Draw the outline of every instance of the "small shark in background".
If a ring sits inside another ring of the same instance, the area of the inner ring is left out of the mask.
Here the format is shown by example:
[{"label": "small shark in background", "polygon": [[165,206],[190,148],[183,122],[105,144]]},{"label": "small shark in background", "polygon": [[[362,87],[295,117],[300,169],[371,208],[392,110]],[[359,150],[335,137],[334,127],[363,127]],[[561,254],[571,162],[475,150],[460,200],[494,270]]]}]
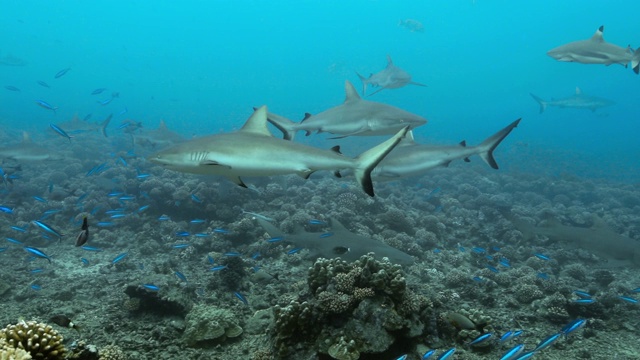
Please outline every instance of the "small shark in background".
[{"label": "small shark in background", "polygon": [[258,217],[256,220],[271,237],[273,239],[282,238],[282,241],[291,243],[298,248],[310,249],[312,255],[316,258],[322,257],[331,259],[339,257],[347,261],[354,261],[371,252],[375,253],[375,258],[380,260],[384,257],[388,258],[393,263],[404,265],[411,265],[414,261],[412,256],[379,241],[368,237],[349,232],[338,220],[331,218],[329,224],[332,230],[328,233],[318,233],[306,232],[299,227],[291,234],[286,234],[269,222]]},{"label": "small shark in background", "polygon": [[320,149],[274,137],[267,128],[267,106],[262,106],[255,111],[239,131],[202,137],[179,144],[149,157],[150,162],[162,165],[169,169],[187,173],[221,175],[240,186],[247,187],[240,178],[244,176],[265,176],[291,174],[297,174],[305,179],[318,170],[338,171],[342,169],[353,169],[359,184],[368,195],[374,196],[371,172],[374,168],[400,141],[406,134],[408,127],[403,128],[393,137],[354,158],[343,156],[335,147],[333,151]]},{"label": "small shark in background", "polygon": [[603,37],[604,26],[600,26],[599,28],[590,39],[571,42],[555,48],[547,52],[547,55],[559,61],[568,62],[576,62],[584,64],[602,64],[607,65],[616,64],[620,64],[626,67],[630,61],[633,70],[637,75],[640,71],[640,48],[634,51],[630,46],[626,48],[606,42]]},{"label": "small shark in background", "polygon": [[142,128],[137,129],[135,132],[130,132],[133,140],[134,146],[139,146],[149,150],[157,151],[161,149],[187,141],[187,138],[169,129],[166,125],[165,121],[161,120],[157,129],[150,130],[146,130]]},{"label": "small shark in background", "polygon": [[105,137],[109,137],[106,130],[112,118],[112,113],[106,119],[101,122],[93,122],[85,120],[80,119],[77,114],[69,121],[57,124],[61,128],[70,135],[97,132],[101,134]]},{"label": "small shark in background", "polygon": [[331,139],[343,138],[349,136],[364,136],[391,135],[396,133],[401,129],[407,127],[411,129],[424,124],[428,121],[424,118],[401,109],[381,103],[364,100],[360,97],[350,81],[345,81],[346,98],[343,104],[331,108],[315,115],[307,114],[302,122],[296,123],[284,117],[272,113],[268,113],[268,121],[282,131],[286,140],[293,140],[297,131],[306,131],[307,137],[314,131],[340,135]]},{"label": "small shark in background", "polygon": [[361,80],[363,85],[363,95],[366,95],[367,84],[373,87],[379,87],[381,88],[368,95],[371,96],[385,89],[394,89],[403,87],[409,84],[426,87],[426,85],[411,81],[411,75],[402,69],[394,65],[391,57],[387,54],[387,64],[386,68],[375,74],[371,74],[369,78],[366,78],[358,73],[356,73]]},{"label": "small shark in background", "polygon": [[592,111],[596,111],[599,108],[610,106],[616,104],[613,101],[606,99],[593,96],[584,95],[580,89],[581,88],[576,87],[575,95],[569,97],[547,101],[544,100],[534,94],[530,94],[533,98],[540,106],[540,113],[543,113],[548,106],[553,106],[563,108],[567,108],[588,109]]},{"label": "small shark in background", "polygon": [[419,144],[415,142],[412,133],[409,133],[393,151],[381,161],[373,171],[372,176],[377,180],[396,180],[407,177],[421,174],[433,168],[449,165],[451,161],[459,159],[469,162],[469,156],[478,155],[490,166],[494,169],[498,169],[498,165],[493,156],[493,152],[497,147],[519,123],[521,119],[518,119],[485,140],[477,146],[466,146],[466,142],[462,141],[459,145],[448,146]]},{"label": "small shark in background", "polygon": [[56,154],[51,150],[38,145],[32,142],[28,133],[23,131],[23,137],[22,142],[0,148],[0,158],[13,160],[18,162],[31,161],[61,160],[62,156]]},{"label": "small shark in background", "polygon": [[640,243],[636,240],[630,238],[616,233],[609,228],[603,220],[596,216],[593,216],[593,225],[590,227],[580,227],[564,225],[554,218],[548,218],[539,226],[535,226],[524,220],[514,219],[510,215],[506,215],[512,222],[517,229],[521,231],[525,240],[529,240],[538,235],[547,236],[552,242],[567,243],[573,247],[583,249],[591,252],[609,261],[609,266],[623,266],[630,263],[636,267],[640,267]]}]

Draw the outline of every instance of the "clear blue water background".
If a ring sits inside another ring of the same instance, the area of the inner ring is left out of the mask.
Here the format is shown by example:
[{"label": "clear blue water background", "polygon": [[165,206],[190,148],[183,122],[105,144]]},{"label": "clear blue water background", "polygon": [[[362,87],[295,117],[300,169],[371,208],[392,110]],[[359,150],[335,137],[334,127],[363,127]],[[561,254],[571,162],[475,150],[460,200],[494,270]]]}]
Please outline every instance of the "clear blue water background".
[{"label": "clear blue water background", "polygon": [[[546,55],[547,50],[567,42],[589,38],[599,25],[605,25],[605,40],[621,46],[640,47],[640,4],[628,1],[495,1],[491,0],[419,1],[61,1],[3,1],[0,13],[0,56],[11,54],[29,61],[24,67],[0,66],[0,120],[4,131],[24,129],[54,137],[47,124],[91,113],[95,121],[128,108],[128,113],[117,116],[111,127],[130,117],[153,129],[164,118],[171,128],[186,135],[201,135],[238,128],[249,115],[252,106],[267,104],[271,111],[299,120],[305,112],[317,113],[344,100],[344,81],[348,79],[361,89],[355,71],[368,75],[385,67],[387,53],[397,65],[411,73],[415,81],[428,84],[427,88],[411,87],[381,92],[370,99],[398,106],[428,118],[430,123],[416,131],[416,137],[423,142],[454,143],[464,139],[474,144],[520,116],[524,120],[496,155],[502,168],[559,174],[565,170],[578,176],[637,182],[639,178],[640,77],[624,67],[559,63]],[[548,99],[572,95],[577,85],[587,94],[615,100],[615,106],[596,111],[551,108],[542,115],[529,93]],[[397,22],[407,18],[419,20],[425,27],[425,33],[412,33]],[[60,108],[56,114],[36,106],[34,99],[42,99]],[[106,107],[97,104],[115,90],[121,95]],[[110,89],[102,95],[90,95],[92,90],[103,87]],[[64,77],[53,79],[57,71],[72,68]],[[3,89],[8,85],[20,87],[20,93]],[[48,82],[50,90],[37,84],[38,80]]]}]

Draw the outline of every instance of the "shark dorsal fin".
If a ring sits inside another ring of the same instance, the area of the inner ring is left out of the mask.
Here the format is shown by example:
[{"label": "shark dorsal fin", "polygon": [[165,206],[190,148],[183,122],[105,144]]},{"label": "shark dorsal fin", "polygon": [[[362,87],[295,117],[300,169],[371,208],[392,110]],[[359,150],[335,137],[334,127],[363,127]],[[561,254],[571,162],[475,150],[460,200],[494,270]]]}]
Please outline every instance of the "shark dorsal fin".
[{"label": "shark dorsal fin", "polygon": [[394,66],[393,62],[390,56],[391,55],[387,55],[387,68],[392,67]]},{"label": "shark dorsal fin", "polygon": [[591,36],[591,41],[600,42],[604,42],[603,34],[604,28],[604,26],[600,26],[596,31],[592,37]]},{"label": "shark dorsal fin", "polygon": [[240,130],[242,132],[246,132],[258,135],[272,136],[267,127],[267,108],[265,104],[256,110],[249,118]]},{"label": "shark dorsal fin", "polygon": [[22,134],[23,135],[22,140],[23,143],[31,143],[31,139],[29,133],[25,131],[23,131]]},{"label": "shark dorsal fin", "polygon": [[576,95],[582,95],[582,92],[580,88],[578,87],[576,87],[575,92]]},{"label": "shark dorsal fin", "polygon": [[341,232],[349,232],[342,223],[341,223],[336,219],[332,217],[330,219],[331,223],[330,223],[332,231],[332,232],[336,233]]},{"label": "shark dorsal fin", "polygon": [[357,101],[361,99],[361,98],[357,92],[353,85],[350,81],[346,80],[345,83],[345,90],[346,94],[345,103],[347,103]]},{"label": "shark dorsal fin", "polygon": [[159,130],[168,130],[168,129],[164,120],[165,119],[161,119],[160,123],[158,127]]}]

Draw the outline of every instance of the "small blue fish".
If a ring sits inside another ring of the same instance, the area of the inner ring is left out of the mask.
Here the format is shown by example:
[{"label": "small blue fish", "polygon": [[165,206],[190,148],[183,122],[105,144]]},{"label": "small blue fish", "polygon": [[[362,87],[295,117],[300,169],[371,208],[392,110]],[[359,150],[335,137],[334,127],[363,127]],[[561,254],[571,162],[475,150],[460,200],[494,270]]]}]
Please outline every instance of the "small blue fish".
[{"label": "small blue fish", "polygon": [[70,68],[66,68],[59,71],[55,74],[54,78],[59,78],[63,76],[69,71],[72,69]]},{"label": "small blue fish", "polygon": [[182,273],[181,272],[176,270],[174,273],[181,281],[186,282],[187,282],[186,276]]},{"label": "small blue fish", "polygon": [[230,233],[230,231],[222,228],[215,228],[213,231],[216,233],[226,234]]},{"label": "small blue fish", "polygon": [[637,299],[626,296],[618,296],[618,298],[627,302],[634,304],[638,303],[638,301]]},{"label": "small blue fish", "polygon": [[197,237],[201,238],[205,237],[209,237],[211,235],[207,233],[195,233],[194,236]]},{"label": "small blue fish", "polygon": [[126,196],[122,196],[118,199],[121,201],[131,201],[136,199],[135,196],[128,195]]},{"label": "small blue fish", "polygon": [[100,101],[99,99],[97,102],[98,103],[103,106],[105,106],[109,104],[114,98],[113,97],[105,100]]},{"label": "small blue fish", "polygon": [[142,288],[143,287],[148,290],[156,292],[160,290],[161,289],[157,286],[149,283],[150,284],[142,284]]},{"label": "small blue fish", "polygon": [[37,257],[39,257],[48,260],[49,263],[51,263],[51,260],[49,256],[47,255],[42,251],[34,247],[26,246],[25,245],[24,250]]},{"label": "small blue fish", "polygon": [[556,333],[544,339],[537,345],[533,351],[538,351],[548,347],[552,345],[562,334],[563,333]]},{"label": "small blue fish", "polygon": [[425,360],[429,358],[434,355],[436,351],[435,349],[432,349],[426,352],[422,355],[421,360]]},{"label": "small blue fish", "polygon": [[50,123],[50,127],[57,133],[61,136],[66,138],[70,141],[72,137],[68,133],[58,126],[52,123]]},{"label": "small blue fish", "polygon": [[286,252],[286,253],[290,255],[295,254],[301,251],[303,249],[301,248],[294,248],[290,250]]},{"label": "small blue fish", "polygon": [[151,205],[143,205],[145,206],[141,206],[137,211],[139,213],[146,211],[150,206]]},{"label": "small blue fish", "polygon": [[480,335],[470,342],[468,345],[472,346],[478,344],[482,343],[482,342],[486,341],[491,338],[493,334],[489,332],[490,333],[485,333]]},{"label": "small blue fish", "polygon": [[101,252],[102,250],[102,249],[97,247],[86,245],[84,245],[80,248],[86,251],[97,252]]},{"label": "small blue fish", "polygon": [[449,358],[456,350],[455,348],[452,348],[446,351],[437,358],[437,360],[444,360]]},{"label": "small blue fish", "polygon": [[575,300],[574,299],[573,303],[580,304],[591,304],[596,302],[596,300],[591,298],[583,298]]},{"label": "small blue fish", "polygon": [[535,355],[537,351],[533,350],[531,351],[530,351],[520,355],[516,358],[513,360],[525,360],[529,359]]},{"label": "small blue fish", "polygon": [[44,203],[46,203],[49,201],[43,198],[38,196],[33,196],[33,198],[37,201]]},{"label": "small blue fish", "polygon": [[472,251],[479,254],[482,254],[486,252],[486,249],[485,249],[481,247],[474,247],[473,246]]},{"label": "small blue fish", "polygon": [[151,174],[146,174],[142,173],[144,174],[139,174],[135,177],[138,179],[144,179],[149,177],[150,175]]},{"label": "small blue fish", "polygon": [[89,264],[90,264],[88,259],[84,258],[81,258],[81,262],[82,262],[84,266],[89,266]]},{"label": "small blue fish", "polygon": [[34,220],[33,223],[42,229],[46,232],[55,236],[60,239],[64,235],[50,226],[38,220]]},{"label": "small blue fish", "polygon": [[9,214],[13,214],[13,210],[10,208],[6,206],[0,206],[0,212],[6,213]]},{"label": "small blue fish", "polygon": [[19,245],[23,245],[23,242],[20,241],[9,237],[7,237],[6,240],[11,243]]},{"label": "small blue fish", "polygon": [[191,198],[192,200],[197,203],[202,203],[202,201],[197,195],[193,194],[192,193]]},{"label": "small blue fish", "polygon": [[561,331],[565,336],[567,336],[571,333],[581,328],[586,324],[586,320],[584,319],[576,319],[562,328]]},{"label": "small blue fish", "polygon": [[177,231],[175,235],[179,237],[186,237],[190,236],[190,233],[186,231],[179,231],[178,233]]},{"label": "small blue fish", "polygon": [[123,165],[123,166],[127,167],[128,165],[128,164],[124,158],[120,156],[118,159]]},{"label": "small blue fish", "polygon": [[640,293],[640,287],[637,288],[632,290],[631,291],[631,292],[638,293]]},{"label": "small blue fish", "polygon": [[277,237],[273,237],[267,240],[267,242],[272,243],[280,242],[280,241],[284,240],[285,237],[283,236],[279,236]]},{"label": "small blue fish", "polygon": [[0,247],[0,253],[4,252],[9,248],[6,247]]},{"label": "small blue fish", "polygon": [[90,113],[86,115],[83,119],[83,121],[87,121],[92,117],[92,113]]},{"label": "small blue fish", "polygon": [[496,268],[490,265],[486,265],[486,268],[492,272],[497,273],[499,273],[499,270]]},{"label": "small blue fish", "polygon": [[45,82],[43,81],[37,81],[38,84],[44,87],[49,88],[51,87]]},{"label": "small blue fish", "polygon": [[115,265],[117,263],[121,261],[127,257],[128,255],[128,253],[124,252],[126,253],[122,253],[115,257],[111,262],[111,264]]},{"label": "small blue fish", "polygon": [[6,89],[10,91],[18,92],[22,91],[18,88],[14,86],[8,85],[9,86],[5,86],[5,90]]},{"label": "small blue fish", "polygon": [[45,270],[41,268],[36,268],[29,271],[30,274],[36,274],[41,273]]},{"label": "small blue fish", "polygon": [[27,229],[22,227],[16,226],[11,226],[11,230],[12,229],[19,232],[24,233],[28,230]]},{"label": "small blue fish", "polygon": [[584,291],[578,290],[574,290],[574,294],[575,294],[581,298],[585,299],[589,299],[593,296],[592,295]]},{"label": "small blue fish", "polygon": [[190,246],[190,244],[186,243],[178,243],[180,244],[176,244],[172,245],[172,248],[177,249],[182,249],[186,248]]},{"label": "small blue fish", "polygon": [[245,296],[242,294],[238,292],[234,292],[234,295],[241,301],[246,305],[248,306],[249,305],[247,300]]},{"label": "small blue fish", "polygon": [[232,251],[230,252],[228,252],[224,253],[224,256],[231,257],[238,257],[242,255],[238,252]]},{"label": "small blue fish", "polygon": [[216,272],[227,268],[227,265],[218,265],[220,266],[216,266],[209,269],[209,271]]},{"label": "small blue fish", "polygon": [[166,215],[163,215],[159,217],[158,220],[159,221],[166,221],[170,220],[170,217]]},{"label": "small blue fish", "polygon": [[209,255],[207,255],[207,260],[209,264],[214,264],[214,262],[215,262],[213,257]]},{"label": "small blue fish", "polygon": [[91,93],[91,95],[96,95],[101,94],[104,90],[105,92],[106,88],[98,88],[94,90]]},{"label": "small blue fish", "polygon": [[510,360],[514,359],[521,354],[524,349],[524,344],[518,344],[505,353],[500,359],[501,360]]},{"label": "small blue fish", "polygon": [[39,100],[35,100],[36,104],[43,108],[48,110],[52,110],[54,113],[55,114],[58,107],[52,105],[43,100],[37,99]]},{"label": "small blue fish", "polygon": [[191,222],[189,223],[194,224],[200,224],[205,223],[206,220],[202,219],[194,219],[189,221]]},{"label": "small blue fish", "polygon": [[115,225],[113,222],[105,221],[101,222],[99,222],[95,225],[98,227],[111,227]]},{"label": "small blue fish", "polygon": [[124,218],[128,215],[124,214],[114,214],[109,217],[113,219],[119,219]]},{"label": "small blue fish", "polygon": [[539,273],[538,272],[537,277],[542,279],[545,280],[549,279],[549,275],[546,273]]},{"label": "small blue fish", "polygon": [[332,236],[335,234],[332,232],[325,232],[327,233],[323,233],[318,237],[323,238],[327,238]]},{"label": "small blue fish", "polygon": [[29,286],[32,287],[30,288],[36,291],[39,291],[43,288],[39,285],[37,284],[33,284]]},{"label": "small blue fish", "polygon": [[499,260],[499,264],[503,266],[509,268],[507,267],[511,267],[510,262],[509,260],[505,258],[502,258]]},{"label": "small blue fish", "polygon": [[323,226],[328,224],[324,221],[316,219],[312,219],[307,222],[311,225],[321,225]]},{"label": "small blue fish", "polygon": [[251,257],[253,260],[257,260],[260,256],[261,258],[261,253],[259,252],[254,253]]},{"label": "small blue fish", "polygon": [[538,253],[533,254],[540,259],[546,261],[550,260],[550,256],[549,258],[548,256]]},{"label": "small blue fish", "polygon": [[406,354],[404,354],[399,357],[394,360],[406,360],[408,355]]},{"label": "small blue fish", "polygon": [[514,333],[513,331],[507,331],[507,332],[503,334],[500,338],[500,342],[505,342],[509,340],[513,337]]}]

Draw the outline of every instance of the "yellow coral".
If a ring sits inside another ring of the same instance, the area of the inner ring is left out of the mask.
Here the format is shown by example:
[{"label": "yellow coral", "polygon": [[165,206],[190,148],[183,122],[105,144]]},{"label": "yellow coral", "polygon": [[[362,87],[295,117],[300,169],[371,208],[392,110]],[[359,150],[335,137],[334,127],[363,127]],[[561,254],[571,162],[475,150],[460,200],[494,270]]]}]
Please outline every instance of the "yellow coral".
[{"label": "yellow coral", "polygon": [[112,344],[113,345],[108,345],[99,350],[99,360],[126,360],[127,357],[120,347]]},{"label": "yellow coral", "polygon": [[[35,321],[21,321],[16,324],[9,325],[0,331],[0,338],[2,338],[4,343],[3,349],[11,349],[22,350],[30,355],[27,359],[60,360],[65,358],[66,350],[63,345],[63,337],[50,326],[43,323],[39,323]],[[25,359],[23,354],[18,351],[14,351],[13,355],[8,355],[7,359]]]}]

